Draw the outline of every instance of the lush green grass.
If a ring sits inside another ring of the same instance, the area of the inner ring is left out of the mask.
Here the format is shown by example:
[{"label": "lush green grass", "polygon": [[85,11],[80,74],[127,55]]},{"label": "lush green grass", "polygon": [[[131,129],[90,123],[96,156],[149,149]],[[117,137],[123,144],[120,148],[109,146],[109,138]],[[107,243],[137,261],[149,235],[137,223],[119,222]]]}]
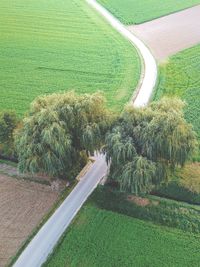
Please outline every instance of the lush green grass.
[{"label": "lush green grass", "polygon": [[54,267],[62,267],[66,266],[75,267],[105,267],[122,267],[130,267],[134,266],[139,267],[144,267],[173,266],[182,267],[186,266],[195,267],[199,265],[200,257],[199,248],[200,236],[189,235],[177,230],[156,226],[150,223],[145,222],[115,213],[103,210],[87,205],[81,211],[79,215],[73,224],[64,236],[47,263],[43,266]]},{"label": "lush green grass", "polygon": [[121,21],[126,24],[139,24],[172,13],[182,10],[200,3],[200,0],[164,0],[166,1],[160,0],[105,0],[97,0],[102,4],[117,17]]},{"label": "lush green grass", "polygon": [[104,92],[107,98],[109,106],[117,110],[121,110],[123,106],[131,97],[139,79],[140,73],[140,59],[132,45],[111,28],[104,20],[101,16],[82,0],[29,0],[31,1],[19,0],[10,1],[4,0],[0,0],[0,90],[1,94],[0,101],[0,110],[5,109],[15,109],[21,116],[28,108],[30,103],[36,96],[57,91],[72,90],[82,93],[86,92],[90,93],[100,90]]},{"label": "lush green grass", "polygon": [[187,121],[193,124],[194,128],[200,138],[200,81],[199,77],[200,69],[200,44],[198,46],[191,48],[179,53],[176,55],[171,57],[168,62],[160,67],[160,76],[157,89],[155,93],[154,99],[159,99],[163,96],[176,96],[181,98],[186,101],[187,105],[185,109],[185,114]]}]

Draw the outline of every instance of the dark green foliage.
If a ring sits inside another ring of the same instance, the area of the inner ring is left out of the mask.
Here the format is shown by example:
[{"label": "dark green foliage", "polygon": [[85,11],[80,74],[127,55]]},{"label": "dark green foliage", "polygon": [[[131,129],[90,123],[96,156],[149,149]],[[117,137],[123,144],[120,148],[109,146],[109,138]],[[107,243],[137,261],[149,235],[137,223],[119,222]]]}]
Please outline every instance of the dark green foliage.
[{"label": "dark green foliage", "polygon": [[43,172],[53,176],[65,177],[71,175],[71,172],[80,168],[80,163],[85,164],[84,159],[86,158],[84,154],[92,153],[96,150],[100,149],[104,141],[104,137],[107,130],[110,125],[111,121],[110,113],[106,110],[104,100],[101,94],[97,93],[92,95],[77,95],[71,91],[65,94],[55,94],[48,96],[40,97],[33,103],[29,115],[23,121],[23,125],[16,135],[16,146],[19,158],[19,167],[20,171],[34,173]]},{"label": "dark green foliage", "polygon": [[196,204],[200,205],[200,194],[196,192],[193,192],[186,188],[187,187],[182,186],[176,181],[172,181],[167,185],[163,185],[158,188],[154,190],[153,190],[152,194],[155,195],[172,199],[179,201],[183,201],[192,204]]},{"label": "dark green foliage", "polygon": [[187,160],[192,154],[196,146],[195,134],[192,129],[191,125],[187,124],[183,116],[183,103],[177,99],[164,99],[159,102],[153,103],[148,107],[141,109],[135,109],[132,107],[127,107],[117,122],[111,132],[107,134],[106,143],[107,160],[111,160],[111,168],[110,177],[115,180],[119,181],[121,191],[126,191],[134,193],[147,192],[151,190],[153,186],[158,185],[163,181],[167,179],[169,169],[172,173],[176,166],[183,166]]},{"label": "dark green foliage", "polygon": [[15,112],[11,111],[6,111],[4,112],[0,112],[0,156],[4,158],[13,158],[14,156],[14,130],[16,129],[18,122]]},{"label": "dark green foliage", "polygon": [[200,233],[200,207],[162,198],[157,197],[153,196],[145,196],[145,199],[149,200],[150,204],[145,206],[141,206],[129,200],[128,199],[128,194],[122,193],[107,186],[108,187],[98,187],[91,197],[90,201],[96,206],[102,209],[110,210],[116,212],[136,218],[138,218],[146,221],[150,221],[157,224],[164,225],[170,227],[174,227],[186,231],[196,233]]}]

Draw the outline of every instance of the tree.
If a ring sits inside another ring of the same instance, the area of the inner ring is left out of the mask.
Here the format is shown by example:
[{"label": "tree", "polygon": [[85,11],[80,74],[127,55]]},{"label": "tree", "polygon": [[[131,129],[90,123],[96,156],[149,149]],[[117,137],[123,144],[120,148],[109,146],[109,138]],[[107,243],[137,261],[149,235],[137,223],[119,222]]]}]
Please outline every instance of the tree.
[{"label": "tree", "polygon": [[0,153],[1,157],[5,157],[12,158],[14,157],[14,131],[17,126],[18,122],[17,116],[16,116],[15,112],[11,111],[2,111],[4,112],[0,112]]},{"label": "tree", "polygon": [[191,126],[184,120],[183,111],[184,103],[177,99],[169,99],[165,98],[158,102],[154,102],[145,108],[139,109],[128,106],[122,114],[111,131],[107,134],[105,151],[107,152],[107,160],[111,162],[110,177],[119,181],[121,191],[131,192],[136,194],[149,191],[155,186],[166,180],[168,176],[168,171],[173,172],[176,166],[183,166],[192,154],[196,145],[196,138]]},{"label": "tree", "polygon": [[96,150],[100,149],[104,142],[105,134],[111,122],[111,118],[110,113],[106,110],[104,97],[99,93],[88,95],[89,94],[78,95],[73,92],[69,92],[64,94],[55,94],[38,98],[33,102],[28,116],[24,119],[22,128],[18,130],[15,137],[17,150],[19,159],[19,170],[22,172],[28,172],[35,173],[42,172],[52,176],[64,177],[69,176],[75,170],[77,171],[80,167],[84,154],[92,153]]}]

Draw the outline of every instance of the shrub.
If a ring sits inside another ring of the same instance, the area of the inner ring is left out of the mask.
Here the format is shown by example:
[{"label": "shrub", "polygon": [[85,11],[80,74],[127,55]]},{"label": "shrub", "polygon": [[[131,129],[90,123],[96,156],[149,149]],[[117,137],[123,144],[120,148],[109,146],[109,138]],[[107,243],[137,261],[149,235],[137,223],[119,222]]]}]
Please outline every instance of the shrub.
[{"label": "shrub", "polygon": [[181,185],[176,181],[172,181],[167,185],[163,185],[157,189],[150,193],[153,195],[156,195],[162,197],[173,199],[179,201],[183,201],[192,204],[200,204],[200,194],[195,192],[190,191],[190,190],[185,187]]},{"label": "shrub", "polygon": [[3,111],[5,112],[0,112],[0,157],[3,158],[12,159],[16,158],[14,147],[14,131],[16,128],[18,124],[18,120],[16,115],[15,112],[11,111]]}]

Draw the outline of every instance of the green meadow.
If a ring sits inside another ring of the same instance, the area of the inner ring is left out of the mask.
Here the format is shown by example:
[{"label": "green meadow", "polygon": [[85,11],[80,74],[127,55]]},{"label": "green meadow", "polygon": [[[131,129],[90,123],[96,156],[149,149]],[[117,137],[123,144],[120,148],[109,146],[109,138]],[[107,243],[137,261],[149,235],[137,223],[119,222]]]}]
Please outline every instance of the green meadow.
[{"label": "green meadow", "polygon": [[102,4],[119,19],[119,20],[125,24],[138,24],[158,18],[187,8],[195,5],[200,4],[200,0],[164,0],[166,1],[160,0],[108,0],[97,0]]},{"label": "green meadow", "polygon": [[163,96],[176,96],[181,98],[186,102],[185,115],[188,122],[192,123],[194,128],[200,138],[200,81],[199,77],[200,69],[200,45],[199,45],[183,51],[171,57],[167,63],[161,65],[160,70],[160,75],[157,89],[155,93],[154,99],[159,99]]},{"label": "green meadow", "polygon": [[110,211],[103,210],[88,204],[84,206],[72,225],[63,237],[44,267],[64,267],[66,266],[75,267],[79,266],[84,267],[114,267],[130,267],[134,266],[141,267],[167,267],[171,266],[176,267],[195,267],[199,265],[200,258],[199,249],[200,236],[187,233],[174,229],[156,225]]},{"label": "green meadow", "polygon": [[18,115],[22,116],[28,109],[29,105],[38,95],[73,90],[79,93],[92,93],[98,91],[103,91],[107,99],[108,106],[116,110],[122,110],[123,106],[131,97],[140,77],[140,60],[136,51],[129,42],[125,40],[104,21],[85,1],[79,0],[59,0],[55,1],[49,0],[16,0],[12,1],[0,0],[0,90],[1,94],[0,103],[0,110],[7,109],[12,109],[17,111]]}]

